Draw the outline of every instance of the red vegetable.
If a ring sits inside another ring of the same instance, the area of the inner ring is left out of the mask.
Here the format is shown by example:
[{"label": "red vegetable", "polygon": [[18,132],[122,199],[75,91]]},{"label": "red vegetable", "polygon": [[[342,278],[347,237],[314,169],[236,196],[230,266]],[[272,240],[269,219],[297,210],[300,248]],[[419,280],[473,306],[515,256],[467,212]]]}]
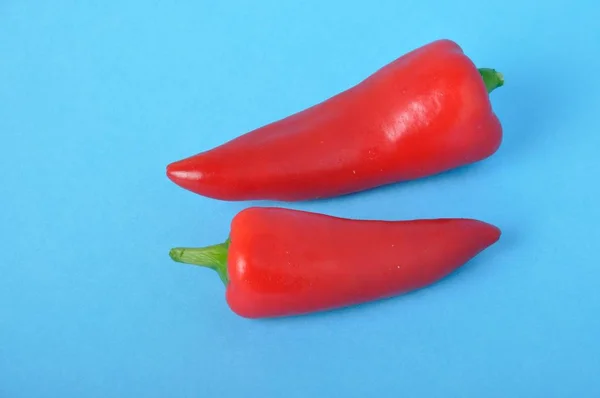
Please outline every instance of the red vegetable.
[{"label": "red vegetable", "polygon": [[364,190],[378,186],[427,176],[481,160],[493,154],[501,144],[502,128],[491,107],[487,93],[503,84],[503,76],[492,69],[477,69],[457,44],[448,40],[439,40],[412,51],[382,68],[357,85],[313,107],[245,134],[215,148],[171,164],[167,168],[167,177],[182,187],[204,196],[225,200],[267,199],[293,201],[330,197]]},{"label": "red vegetable", "polygon": [[230,237],[225,243],[204,248],[175,248],[169,253],[175,261],[211,267],[217,271],[226,286],[226,299],[231,309],[240,316],[251,318],[296,315],[348,306],[397,295],[429,285],[446,276],[499,239],[500,230],[492,225],[472,219],[442,219],[398,221],[354,220],[288,209],[252,207],[239,212],[232,221]]}]

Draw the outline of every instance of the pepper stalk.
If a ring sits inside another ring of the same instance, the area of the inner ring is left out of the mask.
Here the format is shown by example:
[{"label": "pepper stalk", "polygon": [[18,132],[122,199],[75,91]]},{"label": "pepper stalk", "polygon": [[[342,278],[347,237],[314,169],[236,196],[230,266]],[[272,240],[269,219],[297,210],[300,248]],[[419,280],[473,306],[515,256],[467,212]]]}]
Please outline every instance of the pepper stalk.
[{"label": "pepper stalk", "polygon": [[171,249],[169,254],[172,259],[177,262],[210,268],[216,271],[225,286],[229,284],[229,279],[227,269],[227,258],[230,241],[229,237],[225,242],[218,244],[200,248],[186,248],[180,247]]},{"label": "pepper stalk", "polygon": [[498,72],[494,69],[490,68],[479,68],[478,70],[483,80],[486,87],[488,93],[491,93],[495,89],[502,86],[504,83],[504,78],[502,73]]}]

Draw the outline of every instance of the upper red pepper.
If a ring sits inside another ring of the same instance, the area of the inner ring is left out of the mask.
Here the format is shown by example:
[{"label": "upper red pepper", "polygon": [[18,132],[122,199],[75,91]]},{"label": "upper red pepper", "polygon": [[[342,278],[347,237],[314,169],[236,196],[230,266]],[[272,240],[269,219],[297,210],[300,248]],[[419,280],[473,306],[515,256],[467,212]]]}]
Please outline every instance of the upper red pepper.
[{"label": "upper red pepper", "polygon": [[174,260],[214,268],[227,286],[226,299],[233,312],[245,317],[253,318],[295,315],[347,306],[393,296],[432,284],[452,272],[499,239],[500,230],[494,226],[474,219],[442,219],[398,221],[353,220],[289,209],[255,207],[246,209],[236,215],[231,224],[230,238],[223,244],[202,248],[175,248],[169,253]]},{"label": "upper red pepper", "polygon": [[502,129],[489,101],[488,92],[503,84],[502,75],[491,69],[477,69],[456,43],[441,39],[410,52],[382,68],[357,85],[313,107],[245,134],[220,146],[169,165],[166,172],[169,178],[182,187],[205,196],[225,200],[267,199],[293,201],[330,197],[359,191],[382,185],[431,175],[484,159],[494,153],[501,143]]}]

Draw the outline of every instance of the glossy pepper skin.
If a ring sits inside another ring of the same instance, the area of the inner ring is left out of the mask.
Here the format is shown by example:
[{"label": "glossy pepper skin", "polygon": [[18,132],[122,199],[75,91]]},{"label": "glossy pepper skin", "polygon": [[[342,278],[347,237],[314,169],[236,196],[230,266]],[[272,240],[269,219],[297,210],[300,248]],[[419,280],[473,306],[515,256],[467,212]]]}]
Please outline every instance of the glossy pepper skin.
[{"label": "glossy pepper skin", "polygon": [[240,212],[233,218],[229,239],[223,244],[202,248],[173,248],[169,254],[176,261],[215,268],[226,285],[226,299],[231,309],[240,316],[251,318],[275,317],[305,314],[358,304],[394,296],[427,286],[448,275],[499,239],[501,230],[494,226],[474,219],[441,219],[398,221],[359,220],[347,219],[316,213],[273,207],[251,207]]},{"label": "glossy pepper skin", "polygon": [[207,197],[232,201],[265,199],[287,201],[298,201],[338,196],[389,184],[428,176],[481,160],[493,154],[501,144],[502,128],[491,107],[487,92],[503,84],[502,75],[491,69],[478,69],[455,42],[439,40],[407,53],[379,70],[355,86],[303,111],[240,136],[217,147],[168,165],[167,176],[181,187]]}]

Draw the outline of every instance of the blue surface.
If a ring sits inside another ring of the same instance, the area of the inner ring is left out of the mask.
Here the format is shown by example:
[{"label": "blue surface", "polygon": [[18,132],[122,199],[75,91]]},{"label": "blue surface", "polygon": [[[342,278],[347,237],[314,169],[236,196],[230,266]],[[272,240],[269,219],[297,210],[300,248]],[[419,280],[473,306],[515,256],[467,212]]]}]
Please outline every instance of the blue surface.
[{"label": "blue surface", "polygon": [[[600,110],[600,13],[595,1],[500,2],[464,1],[441,2],[371,1],[252,2],[212,1],[153,2],[129,0],[108,2],[3,0],[0,4],[0,203],[0,397],[306,397],[310,396],[447,397],[600,397],[600,263],[598,259]],[[407,51],[443,36],[457,41],[477,64],[502,70],[507,84],[492,94],[493,106],[504,127],[504,144],[492,158],[473,166],[428,179],[329,200],[289,205],[269,202],[227,203],[201,198],[177,187],[164,176],[165,164],[302,109],[347,88]],[[273,204],[349,217],[397,219],[464,216],[482,219],[502,227],[502,240],[451,277],[431,287],[403,297],[329,313],[290,319],[251,321],[236,317],[225,304],[221,282],[211,271],[171,262],[166,253],[171,246],[215,244],[226,237],[231,216],[250,204]]]}]

